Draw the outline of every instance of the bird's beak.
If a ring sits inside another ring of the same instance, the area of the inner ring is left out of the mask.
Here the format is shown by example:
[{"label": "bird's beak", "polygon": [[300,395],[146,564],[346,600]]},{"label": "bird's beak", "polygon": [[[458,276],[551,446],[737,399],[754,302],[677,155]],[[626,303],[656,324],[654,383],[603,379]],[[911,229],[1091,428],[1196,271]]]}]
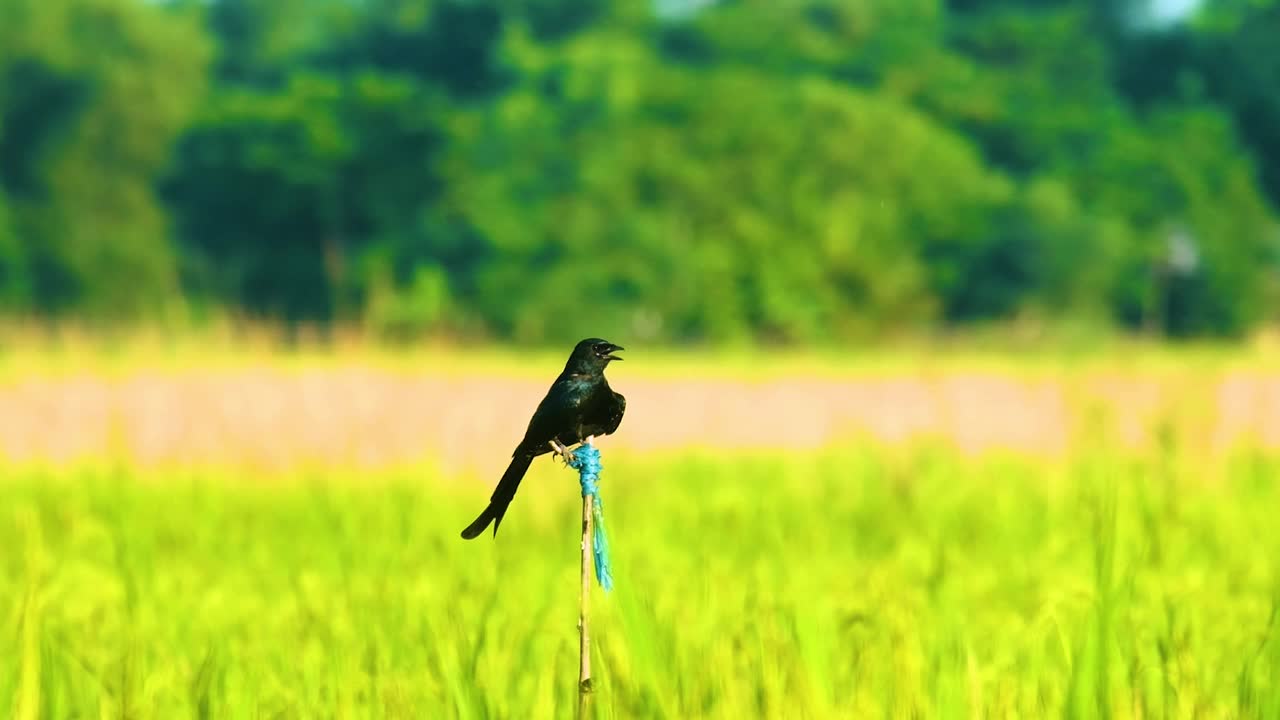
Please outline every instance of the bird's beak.
[{"label": "bird's beak", "polygon": [[621,346],[610,344],[609,349],[603,357],[607,360],[612,361],[622,361],[624,358],[613,355],[614,352],[626,349]]}]

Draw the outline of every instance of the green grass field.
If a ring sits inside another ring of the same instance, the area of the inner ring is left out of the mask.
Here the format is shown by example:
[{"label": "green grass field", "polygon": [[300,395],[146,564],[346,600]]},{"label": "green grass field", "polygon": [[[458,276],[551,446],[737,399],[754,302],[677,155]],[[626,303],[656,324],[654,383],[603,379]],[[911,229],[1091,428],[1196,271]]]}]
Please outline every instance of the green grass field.
[{"label": "green grass field", "polygon": [[[1140,457],[1096,447],[1060,465],[1010,458],[964,459],[943,448],[920,446],[910,450],[849,448],[806,454],[640,456],[606,452],[603,487],[618,588],[593,595],[597,715],[616,718],[1019,717],[1199,718],[1280,717],[1280,544],[1278,462],[1245,453],[1205,475],[1169,448]],[[26,470],[0,484],[0,709],[20,718],[567,718],[575,709],[578,487],[571,472],[539,461],[494,541],[462,542],[456,535],[486,499],[490,486],[420,473],[364,478],[322,474],[274,484],[198,471],[160,476],[103,465],[74,472]]]}]

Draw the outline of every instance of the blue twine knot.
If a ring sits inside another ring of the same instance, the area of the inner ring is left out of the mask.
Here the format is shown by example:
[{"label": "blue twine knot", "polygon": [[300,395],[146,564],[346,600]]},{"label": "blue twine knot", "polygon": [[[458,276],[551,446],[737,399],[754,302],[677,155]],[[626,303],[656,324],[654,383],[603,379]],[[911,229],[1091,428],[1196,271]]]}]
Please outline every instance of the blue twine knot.
[{"label": "blue twine knot", "polygon": [[599,476],[602,469],[599,450],[589,444],[584,444],[571,453],[567,462],[568,466],[579,471],[582,497],[593,496],[592,513],[593,536],[592,541],[595,571],[598,582],[606,592],[612,589],[612,579],[608,545],[605,533],[602,500],[599,493]]}]

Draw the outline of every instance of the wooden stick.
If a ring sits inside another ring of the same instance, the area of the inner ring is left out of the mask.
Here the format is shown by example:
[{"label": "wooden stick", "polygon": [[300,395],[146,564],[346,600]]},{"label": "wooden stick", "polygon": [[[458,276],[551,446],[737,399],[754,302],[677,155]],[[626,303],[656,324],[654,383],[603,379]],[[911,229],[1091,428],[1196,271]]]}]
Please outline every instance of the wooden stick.
[{"label": "wooden stick", "polygon": [[589,697],[592,691],[589,638],[589,610],[590,582],[592,563],[592,528],[593,496],[587,494],[583,499],[581,558],[581,585],[579,629],[580,633],[580,662],[578,706],[578,720],[586,720],[588,716]]}]

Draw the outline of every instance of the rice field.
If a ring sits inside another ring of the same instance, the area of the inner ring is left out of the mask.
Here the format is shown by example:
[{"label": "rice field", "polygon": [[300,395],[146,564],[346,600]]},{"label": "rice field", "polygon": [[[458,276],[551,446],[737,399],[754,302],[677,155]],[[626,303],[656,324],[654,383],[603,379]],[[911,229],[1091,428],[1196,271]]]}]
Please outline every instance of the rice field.
[{"label": "rice field", "polygon": [[[1051,717],[1280,718],[1280,538],[1274,425],[1280,417],[1280,381],[1267,356],[1162,351],[1108,358],[865,356],[718,361],[668,354],[646,364],[632,349],[610,379],[628,398],[628,420],[604,443],[603,491],[614,560],[615,592],[593,591],[595,714],[603,718]],[[258,352],[7,353],[0,370],[0,710],[18,718],[566,718],[576,709],[578,502],[574,475],[544,459],[535,464],[496,538],[462,542],[456,535],[482,506],[528,413],[510,418],[496,404],[533,405],[562,362],[554,353],[515,363],[508,354],[277,354]]]}]

